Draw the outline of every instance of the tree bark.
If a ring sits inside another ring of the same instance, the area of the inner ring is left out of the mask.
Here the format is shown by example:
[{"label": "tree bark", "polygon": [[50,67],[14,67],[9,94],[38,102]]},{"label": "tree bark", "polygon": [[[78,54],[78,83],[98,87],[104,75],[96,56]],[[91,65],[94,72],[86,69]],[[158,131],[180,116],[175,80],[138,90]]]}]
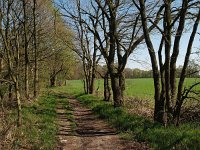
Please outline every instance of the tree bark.
[{"label": "tree bark", "polygon": [[176,63],[179,52],[179,48],[180,42],[184,27],[185,23],[185,18],[187,10],[188,2],[188,0],[184,0],[182,4],[182,8],[180,18],[179,24],[176,34],[174,42],[174,46],[173,51],[171,58],[170,67],[170,75],[171,91],[171,99],[172,105],[174,108],[175,103],[177,96],[176,98],[177,94],[176,96],[177,91],[176,84]]},{"label": "tree bark", "polygon": [[104,101],[110,101],[111,93],[111,89],[109,85],[109,73],[107,72],[104,77]]},{"label": "tree bark", "polygon": [[125,75],[124,71],[120,73],[119,78],[119,85],[121,89],[122,93],[122,97],[124,97],[125,85]]},{"label": "tree bark", "polygon": [[5,111],[4,108],[4,95],[0,89],[0,95],[1,107],[3,113],[3,115]]},{"label": "tree bark", "polygon": [[39,83],[38,68],[38,59],[37,44],[37,37],[36,22],[36,0],[33,0],[34,5],[33,10],[33,16],[34,20],[33,18],[34,26],[34,97],[36,98],[38,96],[39,92],[39,88],[38,83]]},{"label": "tree bark", "polygon": [[145,39],[151,60],[152,67],[153,71],[154,89],[155,92],[154,93],[155,104],[154,109],[154,121],[158,122],[163,123],[163,112],[164,112],[162,104],[160,100],[160,86],[159,71],[158,67],[155,53],[153,45],[150,38],[149,33],[147,26],[147,19],[145,5],[144,0],[140,0],[140,12],[142,21],[142,25]]},{"label": "tree bark", "polygon": [[23,0],[23,11],[24,15],[23,13],[24,17],[23,25],[24,27],[24,43],[25,59],[25,95],[28,100],[29,98],[29,64],[28,49],[28,45],[27,30],[27,17],[26,12],[27,14],[26,9],[26,2],[27,1]]},{"label": "tree bark", "polygon": [[96,46],[97,39],[95,35],[94,38],[94,50],[92,60],[92,70],[91,81],[89,89],[89,94],[93,94],[94,93],[95,83],[96,73],[96,69],[97,63],[96,65],[97,61],[96,63],[97,48],[97,44]]},{"label": "tree bark", "polygon": [[21,102],[20,97],[19,86],[18,79],[16,79],[15,88],[15,94],[17,102],[18,112],[18,116],[17,125],[19,128],[22,124],[22,115]]},{"label": "tree bark", "polygon": [[89,88],[89,94],[93,94],[94,93],[94,89],[95,85],[94,87],[95,83],[95,71],[94,70],[92,71],[91,82]]},{"label": "tree bark", "polygon": [[83,85],[84,89],[85,94],[87,94],[86,87],[86,81],[84,79],[83,81],[84,87]]},{"label": "tree bark", "polygon": [[9,92],[8,96],[10,103],[12,99],[12,86],[14,85],[9,85]]},{"label": "tree bark", "polygon": [[165,38],[164,36],[165,42],[165,84],[166,82],[165,86],[166,100],[166,108],[169,113],[172,113],[171,97],[170,94],[171,96],[170,83],[170,59],[171,43],[171,34],[172,36],[171,29],[172,29],[171,24],[171,0],[166,0],[165,3],[164,21],[163,26],[164,26],[164,30]]},{"label": "tree bark", "polygon": [[114,73],[112,73],[111,75],[110,73],[111,81],[113,95],[114,107],[118,107],[123,106],[123,100],[124,96],[123,98],[123,92],[125,91],[121,90],[124,88],[120,87],[120,76]]},{"label": "tree bark", "polygon": [[50,86],[52,87],[56,86],[56,75],[52,75],[51,77],[50,75]]}]

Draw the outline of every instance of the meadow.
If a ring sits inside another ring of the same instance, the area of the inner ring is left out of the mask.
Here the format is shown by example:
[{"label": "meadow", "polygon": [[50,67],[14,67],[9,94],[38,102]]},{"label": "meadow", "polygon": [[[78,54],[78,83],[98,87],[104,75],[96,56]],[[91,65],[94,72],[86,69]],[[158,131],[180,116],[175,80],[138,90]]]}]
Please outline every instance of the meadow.
[{"label": "meadow", "polygon": [[[151,78],[139,78],[135,79],[126,79],[126,89],[124,93],[125,95],[125,97],[130,97],[140,99],[153,101],[154,93],[153,79]],[[83,87],[83,81],[79,80],[68,80],[67,82],[67,86],[70,86],[71,90],[72,90],[71,93],[77,93],[78,91],[83,93],[84,92]],[[99,86],[98,96],[99,95],[100,97],[103,96],[103,80],[99,79],[100,80],[96,80],[96,90]],[[185,81],[185,87],[187,87],[199,81],[200,81],[200,78],[187,78]],[[194,88],[196,90],[200,90],[200,85],[199,85]],[[178,80],[180,79],[177,79],[177,83],[178,85]]]}]

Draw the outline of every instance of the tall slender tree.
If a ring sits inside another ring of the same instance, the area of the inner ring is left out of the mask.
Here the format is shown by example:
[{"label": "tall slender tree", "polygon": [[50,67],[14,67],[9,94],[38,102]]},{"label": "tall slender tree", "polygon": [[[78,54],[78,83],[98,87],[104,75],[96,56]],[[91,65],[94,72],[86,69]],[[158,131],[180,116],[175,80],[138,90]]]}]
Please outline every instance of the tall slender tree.
[{"label": "tall slender tree", "polygon": [[34,96],[36,99],[39,93],[39,89],[38,82],[39,84],[38,69],[38,54],[37,39],[37,32],[36,17],[36,7],[37,3],[36,0],[33,0],[33,25],[34,31],[33,29],[34,37]]}]

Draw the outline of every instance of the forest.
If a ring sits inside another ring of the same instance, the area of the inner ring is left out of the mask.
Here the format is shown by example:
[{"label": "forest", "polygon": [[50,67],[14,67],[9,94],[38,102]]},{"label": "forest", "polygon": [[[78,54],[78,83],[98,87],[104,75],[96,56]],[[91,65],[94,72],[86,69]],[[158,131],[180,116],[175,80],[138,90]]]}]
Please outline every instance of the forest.
[{"label": "forest", "polygon": [[0,0],[0,150],[25,149],[68,150],[91,149],[103,149],[107,150],[122,149],[200,149],[200,35],[200,4],[199,0],[101,0]]}]

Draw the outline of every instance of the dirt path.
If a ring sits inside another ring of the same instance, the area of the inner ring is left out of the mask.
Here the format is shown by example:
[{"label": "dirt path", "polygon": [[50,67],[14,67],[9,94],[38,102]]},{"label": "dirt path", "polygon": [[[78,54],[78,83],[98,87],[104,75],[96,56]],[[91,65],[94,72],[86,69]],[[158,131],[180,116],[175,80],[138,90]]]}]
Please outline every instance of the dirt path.
[{"label": "dirt path", "polygon": [[132,141],[127,141],[120,139],[115,130],[107,125],[104,121],[99,119],[94,115],[93,114],[91,110],[84,107],[76,100],[74,99],[69,99],[70,106],[73,108],[73,116],[76,127],[72,127],[69,119],[67,118],[66,113],[64,107],[62,103],[58,104],[57,108],[59,127],[59,132],[58,136],[59,140],[60,143],[58,148],[56,149],[63,150],[141,150],[148,149],[146,145],[145,144]]}]

